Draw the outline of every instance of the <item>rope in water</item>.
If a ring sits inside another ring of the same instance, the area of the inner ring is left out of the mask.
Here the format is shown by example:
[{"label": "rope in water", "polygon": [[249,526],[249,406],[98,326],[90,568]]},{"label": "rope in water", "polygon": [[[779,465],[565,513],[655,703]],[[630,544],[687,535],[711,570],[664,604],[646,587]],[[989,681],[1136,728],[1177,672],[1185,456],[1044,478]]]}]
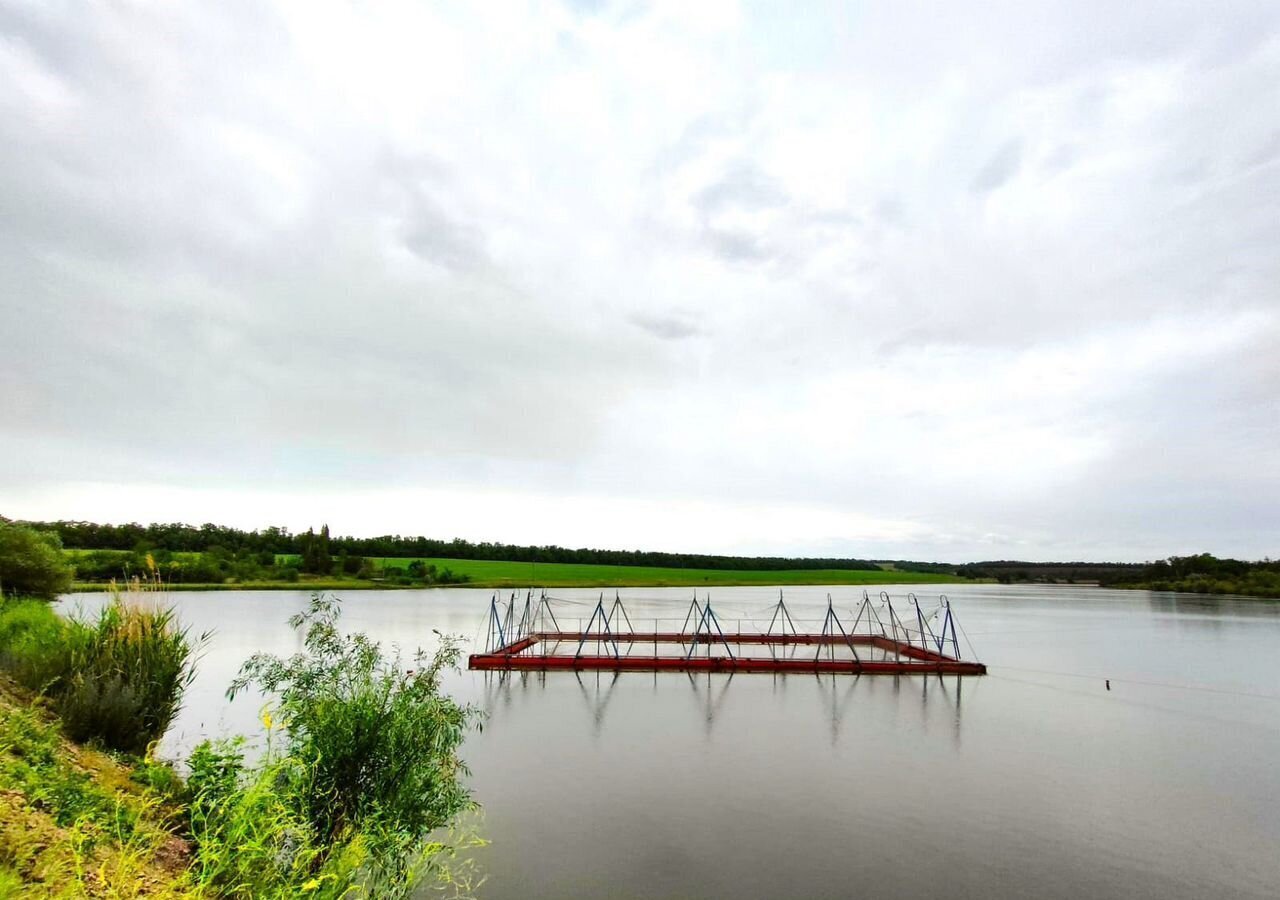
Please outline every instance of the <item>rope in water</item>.
[{"label": "rope in water", "polygon": [[1280,701],[1280,695],[1231,690],[1203,685],[1194,685],[1120,678],[1087,674],[1064,672],[995,664],[991,664],[990,668],[994,674],[1000,670],[1006,670],[1098,681],[1108,680],[1118,684],[1127,684],[1181,690],[1196,691],[1234,696]]}]

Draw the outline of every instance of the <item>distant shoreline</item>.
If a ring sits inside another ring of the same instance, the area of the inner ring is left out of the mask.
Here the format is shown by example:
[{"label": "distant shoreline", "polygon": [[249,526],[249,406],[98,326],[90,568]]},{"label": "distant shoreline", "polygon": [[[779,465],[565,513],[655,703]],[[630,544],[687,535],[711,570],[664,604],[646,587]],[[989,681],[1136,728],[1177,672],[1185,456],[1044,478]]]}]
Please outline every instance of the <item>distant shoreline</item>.
[{"label": "distant shoreline", "polygon": [[[254,591],[279,591],[324,592],[430,590],[446,588],[496,589],[561,588],[598,588],[703,587],[709,588],[754,586],[759,587],[843,586],[870,587],[902,585],[997,584],[996,579],[969,579],[913,573],[884,573],[904,576],[891,579],[877,577],[872,580],[856,578],[860,574],[878,575],[851,571],[843,578],[820,578],[812,580],[722,579],[702,581],[620,580],[542,580],[491,579],[454,584],[409,584],[364,580],[332,580],[266,581],[215,583],[164,584],[163,591],[173,592]],[[1279,598],[1256,594],[1211,592],[1200,590],[1179,590],[1145,584],[1118,584],[1102,586],[1094,582],[1012,582],[1008,586],[1101,588],[1120,591],[1150,591],[1158,593],[1176,593],[1204,597],[1269,601],[1274,602]],[[67,594],[106,592],[111,586],[105,582],[74,582]]]},{"label": "distant shoreline", "polygon": [[[169,591],[244,591],[248,590],[339,591],[430,589],[441,588],[520,589],[532,586],[553,588],[729,587],[752,586],[780,587],[795,586],[858,586],[956,584],[982,583],[971,579],[925,573],[813,570],[757,571],[716,573],[715,577],[692,571],[684,578],[628,574],[615,577],[542,577],[535,570],[520,578],[517,574],[475,579],[459,584],[425,585],[366,580],[342,580],[254,581],[219,583],[167,583],[163,589]],[[88,593],[108,590],[108,584],[101,582],[74,582],[70,593]],[[527,565],[515,564],[527,570]]]},{"label": "distant shoreline", "polygon": [[1280,596],[1275,593],[1257,592],[1242,590],[1234,584],[1230,590],[1205,590],[1199,582],[1189,581],[1181,583],[1144,582],[1108,584],[1107,588],[1115,590],[1140,590],[1158,593],[1175,593],[1205,597],[1273,601],[1280,600]]}]

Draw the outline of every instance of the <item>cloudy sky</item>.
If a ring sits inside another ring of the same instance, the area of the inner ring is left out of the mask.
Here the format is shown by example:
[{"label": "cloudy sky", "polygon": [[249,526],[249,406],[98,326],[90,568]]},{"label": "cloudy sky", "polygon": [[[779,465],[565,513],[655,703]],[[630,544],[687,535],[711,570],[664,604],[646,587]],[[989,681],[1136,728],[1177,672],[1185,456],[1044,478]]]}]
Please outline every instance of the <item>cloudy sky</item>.
[{"label": "cloudy sky", "polygon": [[1280,4],[1240,3],[878,4],[656,3],[95,3],[0,0],[0,514],[15,517],[332,526],[337,531],[655,549],[926,558],[1145,559],[1201,550],[1252,557],[1280,555]]}]

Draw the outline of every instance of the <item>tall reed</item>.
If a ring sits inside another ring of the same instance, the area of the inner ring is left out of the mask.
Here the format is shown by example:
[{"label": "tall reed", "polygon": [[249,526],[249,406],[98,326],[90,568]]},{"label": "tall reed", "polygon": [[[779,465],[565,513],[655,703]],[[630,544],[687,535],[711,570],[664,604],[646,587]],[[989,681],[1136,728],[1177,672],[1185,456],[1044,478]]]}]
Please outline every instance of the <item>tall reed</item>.
[{"label": "tall reed", "polygon": [[97,739],[108,746],[131,752],[142,752],[153,741],[162,736],[181,705],[183,694],[195,675],[188,629],[178,626],[172,609],[150,609],[117,597],[99,612],[97,621],[81,626],[90,629],[91,639],[80,643],[70,655],[71,673],[57,702],[67,735],[77,740]]},{"label": "tall reed", "polygon": [[0,613],[0,664],[25,686],[50,697],[68,736],[78,741],[95,740],[112,749],[139,754],[163,734],[181,705],[183,695],[194,675],[195,651],[208,635],[192,640],[188,629],[179,625],[173,610],[139,599],[160,586],[157,578],[131,582],[128,594],[113,582],[110,601],[91,619],[59,617],[45,602],[10,602]]}]

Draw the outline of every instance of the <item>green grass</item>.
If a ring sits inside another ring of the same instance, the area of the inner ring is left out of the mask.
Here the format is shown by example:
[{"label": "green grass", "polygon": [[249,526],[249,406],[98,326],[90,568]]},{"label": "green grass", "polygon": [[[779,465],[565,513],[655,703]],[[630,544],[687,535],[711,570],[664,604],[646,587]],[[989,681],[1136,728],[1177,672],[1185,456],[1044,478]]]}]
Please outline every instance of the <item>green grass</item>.
[{"label": "green grass", "polygon": [[[952,576],[879,570],[822,569],[818,570],[721,570],[587,564],[539,563],[431,558],[421,558],[422,563],[471,577],[468,587],[509,587],[532,586],[559,587],[725,586],[740,585],[867,585],[913,583],[953,583],[965,580]],[[405,568],[413,558],[376,558],[374,563],[385,568]]]},{"label": "green grass", "polygon": [[[162,589],[166,592],[228,590],[286,590],[312,592],[317,591],[342,591],[396,587],[366,580],[309,577],[304,575],[297,581],[270,581],[214,582],[203,583],[199,582],[165,583]],[[81,581],[72,583],[71,592],[92,592],[109,590],[109,584],[103,582]]]},{"label": "green grass", "polygon": [[27,689],[45,695],[62,720],[65,733],[74,740],[98,742],[114,750],[140,754],[165,732],[193,675],[193,642],[177,623],[172,610],[153,608],[136,601],[128,602],[117,592],[112,602],[87,619],[63,618],[45,601],[8,600],[0,608],[0,666]]},{"label": "green grass", "polygon": [[[949,575],[897,571],[892,569],[870,570],[826,569],[814,570],[730,570],[558,563],[538,563],[440,558],[373,558],[375,565],[385,569],[404,569],[415,560],[471,578],[464,586],[484,588],[540,586],[551,587],[595,587],[831,585],[928,584],[960,583],[969,580]],[[303,575],[298,582],[253,580],[230,583],[183,583],[166,585],[167,590],[311,590],[342,591],[404,587],[377,581]],[[85,591],[102,590],[106,586],[96,582],[76,582],[72,590]],[[296,555],[277,554],[278,564],[297,559]],[[181,553],[174,556],[194,560],[198,553]],[[89,552],[72,550],[72,554]]]},{"label": "green grass", "polygon": [[[192,754],[186,784],[170,766],[128,752],[155,734],[144,721],[124,753],[106,752],[94,744],[76,744],[64,700],[32,693],[0,670],[0,897],[201,900],[220,898],[343,900],[356,897],[407,898],[420,880],[467,897],[469,864],[455,854],[480,845],[477,838],[449,826],[454,816],[472,805],[461,780],[467,770],[455,753],[478,711],[459,706],[439,690],[442,673],[456,666],[461,649],[447,639],[434,656],[415,655],[411,669],[360,634],[343,636],[336,629],[339,602],[316,594],[309,613],[290,621],[298,628],[306,622],[305,653],[283,659],[257,655],[243,668],[239,686],[262,685],[278,702],[279,725],[264,707],[268,751],[261,764],[246,765],[242,739],[203,745]],[[184,641],[166,613],[113,605],[94,622],[81,623],[58,617],[44,601],[10,600],[0,607],[0,647],[7,660],[72,644],[70,680],[107,673],[173,674],[165,647]],[[164,699],[147,696],[147,709],[164,716]],[[281,750],[272,751],[271,728],[283,728]],[[88,658],[76,651],[86,640],[90,638],[96,652]]]},{"label": "green grass", "polygon": [[66,741],[46,708],[0,674],[0,897],[197,898],[184,872],[189,845],[174,832],[179,810],[143,783],[145,770],[156,767],[152,763],[118,761],[107,754]]},{"label": "green grass", "polygon": [[[124,550],[98,550],[66,548],[63,552],[67,555],[68,559],[74,564],[77,559],[92,554],[106,554],[124,557],[133,555],[134,551]],[[170,555],[173,560],[180,562],[190,562],[197,561],[203,554],[199,551],[173,551]]]}]

